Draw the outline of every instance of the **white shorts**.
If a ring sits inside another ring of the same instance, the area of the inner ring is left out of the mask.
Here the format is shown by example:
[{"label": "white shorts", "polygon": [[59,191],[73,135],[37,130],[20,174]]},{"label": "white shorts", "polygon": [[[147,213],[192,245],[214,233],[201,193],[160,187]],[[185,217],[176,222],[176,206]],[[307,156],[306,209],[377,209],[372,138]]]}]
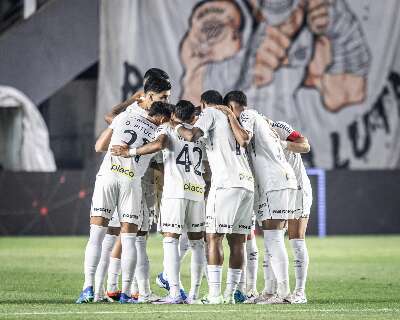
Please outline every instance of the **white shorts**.
[{"label": "white shorts", "polygon": [[295,208],[296,197],[297,189],[283,189],[279,190],[266,192],[261,191],[260,194],[258,206],[257,217],[258,222],[261,224],[262,221],[269,219],[288,220],[290,216],[293,212]]},{"label": "white shorts", "polygon": [[252,217],[253,209],[254,193],[244,188],[221,188],[217,189],[211,188],[207,199],[206,216],[206,233],[216,233],[229,234],[233,233],[238,234],[250,234],[252,227]]},{"label": "white shorts", "polygon": [[292,214],[289,215],[289,219],[294,219],[307,218],[309,217],[312,203],[312,193],[303,189],[299,189],[301,190],[296,190],[296,195],[295,208]]},{"label": "white shorts", "polygon": [[[141,212],[143,219],[142,218],[142,223],[139,227],[139,230],[142,231],[148,232],[152,225],[154,216],[154,211],[152,215],[152,213],[142,201],[141,206]],[[120,222],[119,215],[117,210],[115,210],[110,221],[109,222],[108,226],[110,227],[114,227],[119,228],[120,226]]]},{"label": "white shorts", "polygon": [[185,199],[178,199],[164,198],[161,200],[160,219],[159,217],[160,225],[160,232],[168,232],[182,234],[184,230],[188,232],[201,232],[205,230],[205,205],[204,201],[196,201]]},{"label": "white shorts", "polygon": [[118,212],[119,221],[135,224],[139,226],[142,224],[143,216],[141,212],[141,187],[140,180],[118,179],[114,177],[105,175],[106,176],[98,176],[96,179],[92,200],[91,209],[91,216],[100,216],[110,220],[115,210]]}]

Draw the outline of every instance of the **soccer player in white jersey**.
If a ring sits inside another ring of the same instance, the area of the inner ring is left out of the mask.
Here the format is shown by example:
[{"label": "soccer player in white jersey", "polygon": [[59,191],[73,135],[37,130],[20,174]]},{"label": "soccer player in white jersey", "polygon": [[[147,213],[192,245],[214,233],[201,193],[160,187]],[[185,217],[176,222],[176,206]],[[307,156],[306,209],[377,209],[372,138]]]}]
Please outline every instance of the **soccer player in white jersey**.
[{"label": "soccer player in white jersey", "polygon": [[[94,295],[93,291],[94,279],[102,248],[102,244],[107,230],[107,226],[114,210],[118,208],[121,225],[121,239],[122,249],[121,260],[122,282],[122,293],[120,299],[121,303],[131,302],[130,289],[136,263],[136,249],[135,244],[138,227],[142,222],[142,217],[140,213],[141,197],[142,199],[140,180],[148,166],[151,157],[146,156],[127,159],[113,155],[108,151],[105,156],[102,164],[97,175],[92,201],[90,224],[90,237],[86,247],[84,268],[85,274],[84,287],[76,303],[84,303],[93,301]],[[110,129],[113,133],[111,139],[111,144],[120,144],[125,143],[132,148],[142,145],[153,140],[156,128],[165,121],[169,121],[170,111],[163,102],[155,102],[151,107],[147,118],[127,112],[122,113],[114,119]],[[170,90],[170,83],[164,80],[152,83],[145,91],[158,93]]]},{"label": "soccer player in white jersey", "polygon": [[[142,179],[142,209],[144,218],[136,237],[137,259],[137,265],[132,286],[132,296],[140,302],[150,302],[159,298],[150,291],[150,267],[147,252],[147,235],[152,222],[152,188],[151,181],[153,174],[153,169],[149,167]],[[101,258],[96,273],[95,284],[95,301],[110,300],[119,300],[120,292],[118,289],[118,275],[120,271],[120,265],[121,245],[120,238],[117,238],[120,232],[120,222],[118,218],[118,212],[114,212],[112,219],[110,221],[106,236],[103,242]],[[154,101],[167,102],[171,91],[167,90],[159,93],[155,92],[149,92],[146,94],[142,91],[137,92],[129,99],[112,108],[111,112],[105,116],[106,123],[110,123],[117,115],[126,110],[147,117],[147,111]],[[163,79],[169,81],[169,76],[165,71],[155,68],[151,68],[144,74],[144,85],[157,79]],[[109,147],[109,143],[112,131],[107,129],[100,136],[96,145],[96,151],[107,151]],[[108,268],[107,291],[105,300],[103,297],[104,294],[103,283]]]},{"label": "soccer player in white jersey", "polygon": [[[180,286],[180,271],[179,238],[186,228],[192,251],[191,272],[191,289],[189,295],[189,301],[194,301],[198,299],[204,261],[204,246],[203,233],[205,229],[205,207],[204,200],[205,184],[202,176],[204,171],[202,163],[205,153],[204,146],[200,141],[188,142],[178,135],[168,123],[158,128],[157,139],[153,142],[136,149],[136,154],[141,155],[155,153],[162,150],[164,163],[164,184],[161,204],[160,223],[164,238],[163,242],[164,252],[164,264],[168,275],[169,289],[169,296],[155,303],[166,304],[181,304],[186,302],[182,296]],[[181,123],[187,128],[191,128],[195,115],[195,107],[190,101],[180,100],[174,108],[173,118]],[[114,146],[112,150],[118,155],[127,156],[128,152],[125,147]]]},{"label": "soccer player in white jersey", "polygon": [[[288,227],[288,234],[291,246],[293,251],[296,286],[291,298],[291,303],[307,303],[305,289],[309,259],[308,253],[305,241],[305,236],[312,203],[312,191],[311,184],[302,160],[301,153],[307,153],[311,150],[307,139],[285,122],[279,121],[275,122],[271,121],[272,128],[277,132],[282,142],[286,159],[293,168],[298,182],[298,188],[296,198],[296,204],[294,212],[289,216]],[[270,267],[266,269],[271,271]]]},{"label": "soccer player in white jersey", "polygon": [[[186,141],[196,141],[202,137],[205,138],[207,156],[211,170],[212,176],[211,186],[206,205],[206,229],[208,249],[208,275],[209,293],[201,302],[208,304],[235,303],[233,295],[237,288],[241,275],[244,257],[244,244],[247,236],[250,232],[252,223],[251,218],[254,196],[254,181],[244,148],[236,140],[229,125],[228,120],[224,113],[211,107],[222,103],[222,96],[213,89],[202,93],[201,100],[204,109],[192,129],[186,127],[182,124],[178,124],[175,129]],[[230,248],[230,255],[226,287],[223,297],[221,293],[222,270],[223,260],[222,241],[225,234]],[[236,125],[240,126],[236,119],[229,119],[229,121],[236,121]],[[243,130],[243,135],[248,138],[247,132]]]},{"label": "soccer player in white jersey", "polygon": [[[297,182],[293,169],[286,160],[279,137],[262,115],[253,110],[247,109],[247,97],[242,91],[230,91],[223,100],[229,107],[219,107],[225,111],[230,118],[240,118],[240,123],[248,133],[250,138],[242,142],[249,146],[248,151],[250,156],[258,191],[258,205],[257,219],[264,232],[264,242],[266,254],[271,260],[272,268],[277,279],[277,294],[271,297],[258,296],[258,303],[288,303],[290,294],[288,270],[288,257],[284,242],[284,233],[283,229],[289,217],[289,213],[294,209],[294,200],[296,196]],[[238,142],[243,136],[236,126],[232,125],[232,129]]]}]

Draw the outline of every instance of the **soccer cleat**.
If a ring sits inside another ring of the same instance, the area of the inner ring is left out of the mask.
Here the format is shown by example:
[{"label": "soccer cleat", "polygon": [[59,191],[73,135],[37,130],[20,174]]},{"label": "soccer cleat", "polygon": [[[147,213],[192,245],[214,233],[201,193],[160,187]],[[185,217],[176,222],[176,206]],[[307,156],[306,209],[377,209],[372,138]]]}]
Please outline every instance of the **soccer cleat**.
[{"label": "soccer cleat", "polygon": [[188,299],[186,292],[185,293],[184,289],[180,289],[180,295],[182,299],[182,300],[186,302]]},{"label": "soccer cleat", "polygon": [[223,302],[225,304],[233,304],[237,303],[235,301],[234,295],[233,294],[228,297],[224,297]]},{"label": "soccer cleat", "polygon": [[289,297],[285,298],[280,297],[276,294],[262,301],[256,303],[259,304],[291,304],[290,299]]},{"label": "soccer cleat", "polygon": [[207,294],[202,300],[201,298],[201,303],[204,304],[224,304],[224,299],[222,295],[220,295],[216,297],[209,297]]},{"label": "soccer cleat", "polygon": [[96,303],[103,303],[114,302],[114,301],[106,296],[101,297],[99,296],[95,296],[93,302]]},{"label": "soccer cleat", "polygon": [[107,297],[114,301],[119,301],[121,295],[121,291],[119,289],[118,291],[112,292],[107,291],[106,294]]},{"label": "soccer cleat", "polygon": [[189,296],[186,301],[187,304],[202,304],[202,303],[201,299],[196,299],[195,297],[191,297]]},{"label": "soccer cleat", "polygon": [[307,300],[306,295],[304,291],[294,291],[290,298],[291,303],[294,304],[306,304],[307,302]]},{"label": "soccer cleat", "polygon": [[240,291],[241,290],[236,290],[234,293],[234,299],[235,303],[243,303],[247,300],[247,296]]},{"label": "soccer cleat", "polygon": [[264,291],[260,294],[251,296],[248,296],[248,299],[243,303],[248,304],[256,304],[267,300],[273,296],[273,294],[269,294]]},{"label": "soccer cleat", "polygon": [[186,303],[182,298],[180,295],[176,297],[172,297],[169,295],[165,297],[160,299],[157,301],[153,302],[153,304],[184,304]]},{"label": "soccer cleat", "polygon": [[170,289],[169,283],[168,280],[163,277],[163,273],[162,272],[158,274],[156,278],[156,284],[161,288],[163,288],[169,291]]},{"label": "soccer cleat", "polygon": [[137,291],[135,294],[134,292],[131,296],[131,298],[137,301],[138,301],[139,297],[139,293]]},{"label": "soccer cleat", "polygon": [[144,303],[142,304],[149,303],[153,303],[158,301],[162,298],[152,293],[150,293],[150,294],[146,296],[140,296],[139,294],[137,299],[138,303]]},{"label": "soccer cleat", "polygon": [[134,298],[130,297],[124,293],[121,293],[119,301],[119,303],[124,304],[134,304],[139,303]]},{"label": "soccer cleat", "polygon": [[246,299],[247,298],[246,300],[251,299],[255,299],[259,294],[258,294],[257,290],[249,290],[246,295]]},{"label": "soccer cleat", "polygon": [[80,304],[93,302],[94,298],[94,294],[93,287],[91,286],[86,288],[80,293],[80,294],[79,298],[76,300],[76,304]]}]

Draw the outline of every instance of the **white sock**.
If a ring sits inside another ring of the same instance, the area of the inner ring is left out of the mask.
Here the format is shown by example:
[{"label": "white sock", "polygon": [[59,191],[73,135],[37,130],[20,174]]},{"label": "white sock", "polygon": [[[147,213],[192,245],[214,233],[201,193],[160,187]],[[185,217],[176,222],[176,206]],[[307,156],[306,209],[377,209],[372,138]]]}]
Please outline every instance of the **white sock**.
[{"label": "white sock", "polygon": [[131,296],[131,286],[135,270],[137,258],[136,248],[135,244],[136,240],[136,233],[121,233],[121,243],[122,247],[121,260],[122,284],[122,293],[127,294],[125,295]]},{"label": "white sock", "polygon": [[294,267],[295,271],[296,285],[295,290],[298,291],[304,292],[306,283],[307,275],[309,260],[308,252],[305,240],[303,239],[291,239],[290,242],[293,250],[294,260]]},{"label": "white sock", "polygon": [[222,266],[216,265],[208,265],[207,270],[208,268],[208,276],[209,292],[209,296],[212,297],[217,297],[221,295],[221,291],[222,273]]},{"label": "white sock", "polygon": [[272,269],[270,258],[267,249],[265,252],[265,256],[263,262],[264,279],[265,283],[263,292],[269,294],[276,294],[277,288],[277,283],[275,275]]},{"label": "white sock", "polygon": [[241,277],[242,269],[236,269],[228,268],[227,276],[226,287],[224,294],[225,299],[226,298],[230,298],[233,295],[237,288]]},{"label": "white sock", "polygon": [[103,241],[100,261],[99,261],[95,276],[95,297],[100,298],[104,297],[104,282],[105,276],[108,270],[110,259],[110,255],[117,238],[117,235],[106,234]]},{"label": "white sock", "polygon": [[131,289],[131,293],[132,295],[140,293],[139,292],[139,288],[136,276],[137,270],[137,265],[136,263],[135,274],[132,281]]},{"label": "white sock", "polygon": [[258,262],[258,250],[257,246],[256,239],[254,236],[252,239],[247,241],[246,244],[246,254],[247,258],[246,275],[246,286],[247,284],[246,292],[253,291],[257,291],[257,284]]},{"label": "white sock", "polygon": [[[245,294],[246,292],[246,280],[247,274],[246,276],[247,262],[247,256],[248,255],[244,254],[244,258],[241,275],[237,288],[240,291]],[[246,252],[246,243],[244,243],[243,245],[244,247],[244,251],[242,252]]]},{"label": "white sock", "polygon": [[97,226],[99,225],[90,224],[90,234],[88,242],[86,247],[85,254],[84,269],[85,279],[83,289],[94,285],[94,279],[97,267],[101,256],[102,244],[104,238],[108,227]]},{"label": "white sock", "polygon": [[191,259],[191,288],[189,293],[189,297],[193,299],[199,299],[199,292],[202,278],[203,274],[204,260],[205,260],[204,253],[204,240],[190,240],[190,245],[192,254]]},{"label": "white sock", "polygon": [[107,282],[107,291],[110,292],[114,292],[118,291],[118,281],[119,275],[121,272],[121,261],[119,258],[115,258],[111,257],[110,260],[108,271]]},{"label": "white sock", "polygon": [[150,289],[149,270],[150,267],[147,252],[147,241],[146,236],[136,236],[137,263],[135,272],[135,276],[137,283],[140,296],[146,296],[150,295],[151,291]]},{"label": "white sock", "polygon": [[188,251],[190,247],[190,244],[187,233],[185,232],[180,236],[179,241],[179,256],[180,262],[181,264]]},{"label": "white sock", "polygon": [[179,250],[179,240],[172,237],[166,237],[163,239],[164,257],[166,270],[168,275],[168,279],[170,288],[170,296],[174,297],[178,297],[180,294],[179,273],[180,269]]},{"label": "white sock", "polygon": [[289,284],[288,265],[289,265],[287,252],[284,241],[284,230],[264,230],[264,242],[266,250],[270,258],[272,269],[276,277],[277,281],[277,292],[278,296],[282,297],[286,297],[290,292]]}]

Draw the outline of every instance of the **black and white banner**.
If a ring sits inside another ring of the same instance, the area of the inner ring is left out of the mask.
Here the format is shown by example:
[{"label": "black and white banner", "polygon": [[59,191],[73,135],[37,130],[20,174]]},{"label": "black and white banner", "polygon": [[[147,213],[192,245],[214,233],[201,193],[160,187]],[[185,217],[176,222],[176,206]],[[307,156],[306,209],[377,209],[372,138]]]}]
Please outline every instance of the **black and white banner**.
[{"label": "black and white banner", "polygon": [[97,133],[104,127],[103,116],[112,106],[125,99],[141,87],[143,74],[149,67],[158,67],[167,71],[172,79],[172,103],[181,97],[197,103],[201,92],[208,89],[217,89],[223,94],[233,89],[244,90],[248,96],[249,105],[275,120],[284,120],[308,137],[313,150],[308,160],[310,165],[325,168],[400,168],[400,59],[400,0],[226,0],[121,0],[116,2],[103,0],[101,7],[100,79],[98,96]]}]

